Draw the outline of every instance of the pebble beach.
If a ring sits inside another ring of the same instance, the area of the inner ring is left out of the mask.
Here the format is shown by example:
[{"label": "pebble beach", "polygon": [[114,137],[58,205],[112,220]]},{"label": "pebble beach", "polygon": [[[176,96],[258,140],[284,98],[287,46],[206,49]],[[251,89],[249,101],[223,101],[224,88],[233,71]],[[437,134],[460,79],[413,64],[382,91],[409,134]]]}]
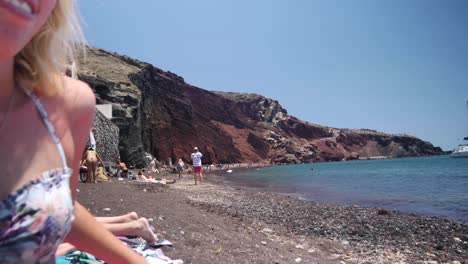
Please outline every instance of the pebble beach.
[{"label": "pebble beach", "polygon": [[[136,212],[141,216],[148,218],[160,236],[173,242],[175,247],[163,250],[169,257],[182,259],[187,263],[386,263],[468,263],[468,222],[456,221],[447,218],[423,216],[384,209],[323,204],[304,200],[290,196],[260,191],[233,185],[226,185],[215,175],[207,175],[207,181],[202,185],[194,185],[193,178],[187,174],[183,179],[169,185],[142,183],[126,180],[79,185],[78,200],[92,213],[97,216],[108,216]],[[169,179],[177,176],[168,174]]]}]

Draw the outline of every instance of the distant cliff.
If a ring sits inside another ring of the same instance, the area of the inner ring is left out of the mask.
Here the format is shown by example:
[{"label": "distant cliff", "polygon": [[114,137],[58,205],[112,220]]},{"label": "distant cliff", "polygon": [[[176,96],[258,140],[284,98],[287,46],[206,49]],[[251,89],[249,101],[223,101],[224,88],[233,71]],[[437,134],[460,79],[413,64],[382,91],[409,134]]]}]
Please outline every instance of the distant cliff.
[{"label": "distant cliff", "polygon": [[336,129],[302,121],[288,114],[277,101],[254,94],[214,92],[195,87],[185,82],[183,78],[173,73],[164,71],[144,62],[100,49],[90,49],[86,58],[80,61],[79,77],[90,85],[96,94],[97,102],[102,104],[109,103],[113,104],[113,123],[118,126],[120,138],[119,150],[122,160],[136,166],[144,166],[146,161],[144,157],[145,152],[151,153],[159,160],[165,161],[169,158],[188,160],[194,146],[198,146],[203,154],[205,163],[265,162],[270,163],[294,163],[362,158],[380,156],[402,157],[442,154],[442,149],[412,136],[398,136],[367,130]]}]

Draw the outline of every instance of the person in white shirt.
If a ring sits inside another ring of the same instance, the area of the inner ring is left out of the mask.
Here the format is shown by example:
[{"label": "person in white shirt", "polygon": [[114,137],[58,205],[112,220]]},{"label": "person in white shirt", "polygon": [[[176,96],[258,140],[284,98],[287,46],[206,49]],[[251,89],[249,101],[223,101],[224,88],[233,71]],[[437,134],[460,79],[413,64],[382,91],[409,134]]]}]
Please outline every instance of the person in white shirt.
[{"label": "person in white shirt", "polygon": [[197,180],[199,176],[201,185],[203,183],[202,166],[201,159],[203,156],[203,154],[199,152],[198,148],[196,146],[194,149],[194,153],[191,154],[191,158],[193,163],[193,168],[195,180],[195,185],[197,185]]},{"label": "person in white shirt", "polygon": [[183,161],[181,160],[183,159],[179,159],[176,167],[177,173],[178,171],[179,179],[183,178],[182,177],[182,176],[184,169],[185,165]]}]

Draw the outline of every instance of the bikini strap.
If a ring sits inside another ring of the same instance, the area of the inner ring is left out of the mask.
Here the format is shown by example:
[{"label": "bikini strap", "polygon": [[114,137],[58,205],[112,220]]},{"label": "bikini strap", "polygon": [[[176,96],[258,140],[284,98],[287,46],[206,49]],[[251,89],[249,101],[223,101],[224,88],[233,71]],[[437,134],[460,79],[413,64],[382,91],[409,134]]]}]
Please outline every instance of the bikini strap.
[{"label": "bikini strap", "polygon": [[53,125],[50,121],[47,113],[44,107],[35,93],[31,91],[26,91],[25,89],[26,95],[27,93],[32,100],[36,107],[37,111],[38,111],[52,138],[56,146],[62,162],[64,168],[68,168],[65,153],[59,138],[56,133],[55,129]]}]

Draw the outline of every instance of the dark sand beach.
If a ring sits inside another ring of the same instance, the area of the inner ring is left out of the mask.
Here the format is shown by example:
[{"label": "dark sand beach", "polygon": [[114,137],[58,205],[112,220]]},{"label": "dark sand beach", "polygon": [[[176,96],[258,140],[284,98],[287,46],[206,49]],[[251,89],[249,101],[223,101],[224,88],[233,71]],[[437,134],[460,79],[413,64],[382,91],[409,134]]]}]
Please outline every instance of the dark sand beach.
[{"label": "dark sand beach", "polygon": [[207,183],[195,187],[192,176],[186,176],[175,184],[163,186],[158,184],[138,183],[126,180],[79,185],[78,200],[96,216],[110,216],[136,211],[140,216],[148,218],[159,234],[174,243],[174,248],[165,248],[164,252],[170,257],[183,259],[187,263],[402,263],[468,263],[468,223],[441,218],[421,216],[382,209],[353,206],[326,205],[277,194],[257,191],[238,186],[227,186],[214,175],[210,175]]}]

